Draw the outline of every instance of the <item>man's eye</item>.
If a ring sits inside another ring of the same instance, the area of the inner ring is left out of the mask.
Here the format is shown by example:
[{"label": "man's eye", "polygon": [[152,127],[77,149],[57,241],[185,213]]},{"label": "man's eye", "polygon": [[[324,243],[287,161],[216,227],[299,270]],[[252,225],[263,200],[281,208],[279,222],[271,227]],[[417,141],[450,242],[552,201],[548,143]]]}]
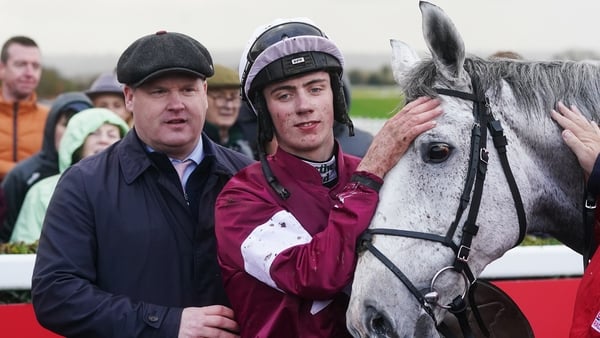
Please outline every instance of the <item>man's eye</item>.
[{"label": "man's eye", "polygon": [[160,95],[165,93],[165,91],[161,89],[155,89],[150,91],[150,94],[155,95]]}]

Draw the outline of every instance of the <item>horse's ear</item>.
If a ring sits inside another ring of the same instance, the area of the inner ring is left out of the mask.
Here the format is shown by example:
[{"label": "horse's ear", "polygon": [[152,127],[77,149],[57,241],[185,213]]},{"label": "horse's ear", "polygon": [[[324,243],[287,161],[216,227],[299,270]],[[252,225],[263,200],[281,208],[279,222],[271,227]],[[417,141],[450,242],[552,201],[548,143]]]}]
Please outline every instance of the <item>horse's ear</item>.
[{"label": "horse's ear", "polygon": [[431,53],[438,70],[445,78],[451,81],[462,77],[463,67],[465,56],[465,50],[463,41],[456,28],[450,19],[440,7],[421,0],[419,4],[422,14],[424,38]]},{"label": "horse's ear", "polygon": [[420,59],[415,50],[405,43],[399,40],[390,39],[390,44],[392,48],[391,66],[392,68],[394,78],[397,83],[401,84],[405,74],[409,70],[417,63]]}]

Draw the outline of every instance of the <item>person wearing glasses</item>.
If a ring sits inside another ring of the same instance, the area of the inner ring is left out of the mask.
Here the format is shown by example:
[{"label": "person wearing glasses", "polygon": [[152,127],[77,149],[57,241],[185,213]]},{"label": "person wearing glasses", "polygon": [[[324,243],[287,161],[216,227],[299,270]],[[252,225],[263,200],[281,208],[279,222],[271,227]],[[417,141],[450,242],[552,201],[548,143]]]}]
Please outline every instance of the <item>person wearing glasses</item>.
[{"label": "person wearing glasses", "polygon": [[[337,46],[308,18],[278,20],[255,31],[242,56],[239,68],[242,97],[252,108],[258,119],[258,133],[259,161],[238,172],[225,186],[217,198],[215,209],[215,230],[217,238],[217,252],[227,293],[239,325],[241,337],[351,337],[346,328],[345,314],[349,299],[348,292],[356,262],[356,243],[360,235],[368,226],[378,204],[378,192],[385,175],[406,151],[416,136],[436,126],[434,119],[442,114],[439,99],[417,98],[388,120],[376,136],[363,159],[344,153],[335,139],[333,129],[334,121],[345,124],[352,135],[353,125],[348,115],[342,84],[343,57]],[[275,153],[267,155],[265,148],[274,137],[278,144]]]},{"label": "person wearing glasses", "polygon": [[208,89],[207,93],[208,99],[208,108],[206,114],[206,120],[203,130],[211,140],[225,147],[239,152],[251,158],[254,158],[253,152],[249,142],[246,138],[237,120],[240,112],[241,103],[240,92],[240,83],[236,71],[220,64],[214,64],[214,76],[207,79]]}]

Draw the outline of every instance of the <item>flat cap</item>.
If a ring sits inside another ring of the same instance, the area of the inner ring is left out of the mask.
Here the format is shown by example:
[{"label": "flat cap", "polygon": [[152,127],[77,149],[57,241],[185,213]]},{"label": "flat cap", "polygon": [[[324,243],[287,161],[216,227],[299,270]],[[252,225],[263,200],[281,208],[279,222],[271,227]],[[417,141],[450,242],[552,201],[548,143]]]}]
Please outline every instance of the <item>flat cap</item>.
[{"label": "flat cap", "polygon": [[214,76],[208,79],[207,80],[209,91],[210,89],[231,88],[235,88],[239,89],[240,83],[237,71],[233,69],[219,64],[214,64]]},{"label": "flat cap", "polygon": [[154,34],[142,37],[133,42],[121,55],[117,64],[117,77],[119,82],[136,87],[150,79],[169,72],[180,72],[193,74],[203,78],[211,77],[214,73],[212,58],[207,49],[198,41],[184,34],[173,32],[160,31]]}]

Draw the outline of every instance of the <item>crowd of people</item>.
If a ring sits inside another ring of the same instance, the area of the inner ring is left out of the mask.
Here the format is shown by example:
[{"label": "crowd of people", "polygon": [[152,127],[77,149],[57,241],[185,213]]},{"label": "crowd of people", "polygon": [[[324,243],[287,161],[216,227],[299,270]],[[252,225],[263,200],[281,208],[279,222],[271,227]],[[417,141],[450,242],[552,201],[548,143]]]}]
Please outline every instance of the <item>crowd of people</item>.
[{"label": "crowd of people", "polygon": [[[37,183],[46,178],[60,173],[58,151],[61,138],[70,118],[80,111],[94,107],[108,109],[117,114],[129,127],[133,127],[133,113],[126,108],[123,85],[119,82],[115,70],[100,73],[87,90],[79,92],[66,92],[52,99],[50,108],[38,102],[36,90],[41,78],[41,51],[33,39],[23,36],[16,36],[6,41],[2,49],[2,60],[0,64],[2,88],[0,100],[0,119],[6,120],[1,124],[0,143],[0,243],[38,240],[31,237],[12,236],[18,219],[29,220],[30,215],[20,215],[27,192]],[[211,140],[220,145],[237,151],[258,161],[257,134],[257,118],[246,102],[242,101],[239,94],[240,82],[237,71],[221,64],[214,64],[214,76],[207,77],[208,93],[208,106],[203,131]],[[360,157],[364,156],[373,138],[369,132],[355,128],[353,137],[349,137],[345,125],[335,122],[334,129],[336,137],[347,152]],[[344,82],[346,105],[350,104],[350,83]],[[48,201],[53,190],[50,188],[44,198]],[[269,151],[277,149],[274,140]]]},{"label": "crowd of people", "polygon": [[[415,137],[436,126],[436,118],[443,114],[439,99],[423,97],[405,105],[373,136],[355,127],[349,115],[350,88],[343,76],[344,58],[336,44],[310,18],[280,19],[257,28],[246,44],[238,71],[214,62],[210,53],[198,40],[181,33],[161,31],[138,38],[120,55],[115,70],[100,74],[87,91],[63,93],[48,108],[38,102],[35,90],[40,80],[42,63],[40,50],[31,38],[19,36],[4,42],[0,57],[0,196],[1,242],[40,240],[32,280],[32,301],[38,321],[51,331],[66,337],[347,337],[345,317],[359,236],[367,227],[378,203],[378,193],[387,173],[405,153]],[[597,194],[599,183],[600,128],[586,120],[575,107],[558,106],[551,116],[564,128],[564,140],[574,151]],[[600,266],[600,258],[594,256],[582,281],[573,329],[576,337],[596,337],[600,331],[600,306],[595,272]]]}]

